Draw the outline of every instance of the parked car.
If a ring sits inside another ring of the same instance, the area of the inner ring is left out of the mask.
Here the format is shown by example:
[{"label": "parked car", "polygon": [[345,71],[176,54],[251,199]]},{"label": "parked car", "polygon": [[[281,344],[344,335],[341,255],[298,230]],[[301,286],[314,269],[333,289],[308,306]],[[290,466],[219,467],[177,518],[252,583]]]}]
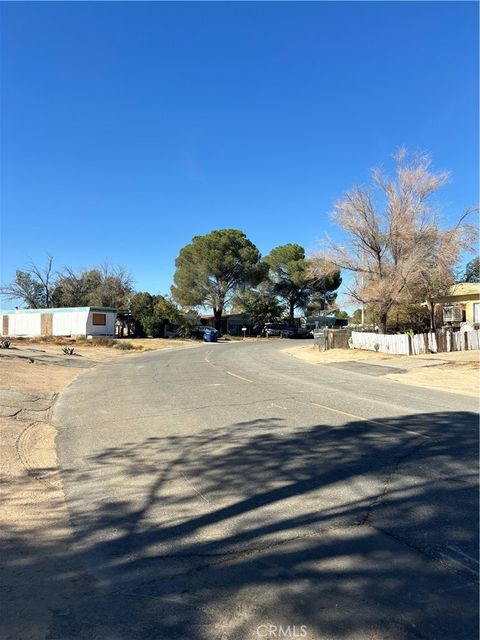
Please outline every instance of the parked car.
[{"label": "parked car", "polygon": [[284,323],[266,323],[263,330],[264,335],[268,337],[274,336],[285,337],[294,337],[298,331],[297,327],[292,325],[288,325]]},{"label": "parked car", "polygon": [[300,338],[313,338],[314,336],[313,332],[310,328],[306,327],[300,327],[299,329],[298,327],[295,337]]},{"label": "parked car", "polygon": [[215,328],[211,326],[201,325],[195,325],[191,332],[192,336],[193,337],[197,339],[203,339],[206,331],[210,331],[215,332],[218,334],[218,332]]},{"label": "parked car", "polygon": [[263,330],[263,334],[268,337],[275,336],[291,338],[313,338],[313,333],[309,328],[299,327],[293,325],[289,325],[285,323],[265,323]]},{"label": "parked car", "polygon": [[267,323],[264,325],[263,332],[267,337],[276,336],[280,336],[282,331],[282,330],[286,328],[286,325],[281,323]]}]

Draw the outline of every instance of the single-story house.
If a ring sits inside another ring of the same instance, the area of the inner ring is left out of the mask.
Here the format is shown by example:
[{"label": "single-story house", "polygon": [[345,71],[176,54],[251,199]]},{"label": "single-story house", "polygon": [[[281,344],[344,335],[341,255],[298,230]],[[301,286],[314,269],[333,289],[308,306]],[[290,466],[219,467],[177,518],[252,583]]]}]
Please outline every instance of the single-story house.
[{"label": "single-story house", "polygon": [[338,318],[333,314],[328,315],[326,314],[324,315],[310,316],[305,318],[304,323],[305,328],[311,331],[322,328],[339,328],[344,327],[348,325],[348,319]]},{"label": "single-story house", "polygon": [[[249,335],[253,328],[253,326],[246,314],[238,313],[227,314],[222,314],[221,329],[221,333],[233,336],[243,336],[242,328],[247,327],[247,335]],[[200,318],[200,324],[215,327],[215,319],[213,315],[202,315]]]},{"label": "single-story house", "polygon": [[472,324],[480,324],[480,283],[459,283],[452,286],[445,295],[436,297],[425,302],[430,309],[433,304],[435,315],[437,319],[436,324],[459,324],[465,322]]},{"label": "single-story house", "polygon": [[68,308],[18,309],[12,310],[0,310],[2,321],[0,325],[1,335],[12,337],[61,336],[114,336],[117,310],[109,307],[72,307]]}]

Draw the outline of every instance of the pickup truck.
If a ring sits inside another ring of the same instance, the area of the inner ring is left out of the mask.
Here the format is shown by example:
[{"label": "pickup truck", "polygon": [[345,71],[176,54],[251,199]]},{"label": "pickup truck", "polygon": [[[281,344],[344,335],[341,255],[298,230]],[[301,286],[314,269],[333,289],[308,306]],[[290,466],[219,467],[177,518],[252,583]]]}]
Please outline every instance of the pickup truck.
[{"label": "pickup truck", "polygon": [[298,327],[294,325],[289,325],[282,323],[268,323],[264,325],[263,331],[264,335],[268,337],[275,336],[292,338],[299,337],[297,338],[306,337],[312,337],[312,333],[309,329]]}]

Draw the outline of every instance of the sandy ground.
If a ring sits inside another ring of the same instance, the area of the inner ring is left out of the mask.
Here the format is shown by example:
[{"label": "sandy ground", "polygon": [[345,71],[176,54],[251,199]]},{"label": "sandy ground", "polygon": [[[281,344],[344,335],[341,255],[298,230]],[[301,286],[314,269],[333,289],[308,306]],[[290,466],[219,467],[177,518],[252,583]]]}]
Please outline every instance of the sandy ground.
[{"label": "sandy ground", "polygon": [[[113,346],[104,346],[86,341],[78,341],[68,338],[59,338],[46,341],[39,339],[11,339],[11,349],[1,351],[0,355],[7,356],[16,352],[35,355],[42,353],[53,355],[63,356],[62,350],[64,346],[73,347],[77,358],[84,358],[97,362],[101,362],[119,358],[136,352],[143,351],[175,348],[189,346],[194,346],[199,343],[191,340],[149,338],[144,340],[139,338],[115,340]],[[116,346],[127,343],[131,344],[134,349],[122,350]]]},{"label": "sandy ground", "polygon": [[[123,351],[113,348],[84,345],[74,345],[78,355],[74,359],[63,356],[62,345],[27,341],[12,341],[12,349],[0,350],[0,450],[0,486],[2,490],[2,520],[0,546],[2,561],[0,569],[1,600],[0,637],[4,640],[42,640],[62,637],[62,631],[56,627],[64,615],[68,617],[68,608],[72,598],[82,597],[92,591],[92,586],[83,574],[72,553],[72,532],[65,504],[62,482],[58,470],[55,449],[56,430],[50,424],[51,409],[58,394],[89,366],[109,360],[128,357],[139,351]],[[185,346],[185,342],[175,340],[149,341],[147,348],[167,348]]]},{"label": "sandy ground", "polygon": [[360,362],[404,369],[404,373],[388,373],[383,377],[407,384],[447,391],[475,397],[479,397],[480,385],[479,369],[480,365],[480,351],[471,351],[431,354],[426,354],[415,356],[398,356],[357,349],[334,349],[322,352],[312,345],[289,348],[285,350],[286,354],[303,360],[311,364],[331,364],[343,362]]},{"label": "sandy ground", "polygon": [[[67,556],[71,538],[68,515],[65,507],[62,485],[57,468],[54,443],[56,431],[49,423],[50,410],[57,393],[66,387],[83,369],[33,363],[11,359],[1,359],[0,364],[0,443],[1,457],[0,464],[2,495],[2,563],[0,571],[2,588],[2,617],[9,634],[0,633],[1,637],[10,640],[46,638],[53,610],[65,609],[68,600],[79,587],[78,581],[72,580],[70,588],[66,580],[63,593],[51,588],[57,572],[76,572],[62,561]],[[31,628],[29,620],[37,620],[36,628]]]}]

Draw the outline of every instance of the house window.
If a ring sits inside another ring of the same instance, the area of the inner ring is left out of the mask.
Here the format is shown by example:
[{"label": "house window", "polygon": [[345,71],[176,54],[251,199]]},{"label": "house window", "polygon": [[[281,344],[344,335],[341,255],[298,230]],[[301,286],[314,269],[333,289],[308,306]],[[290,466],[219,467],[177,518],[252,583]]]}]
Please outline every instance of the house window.
[{"label": "house window", "polygon": [[105,326],[106,324],[106,314],[98,313],[93,313],[92,316],[92,324],[96,326]]},{"label": "house window", "polygon": [[473,306],[473,322],[476,323],[480,323],[480,303],[474,303]]}]

